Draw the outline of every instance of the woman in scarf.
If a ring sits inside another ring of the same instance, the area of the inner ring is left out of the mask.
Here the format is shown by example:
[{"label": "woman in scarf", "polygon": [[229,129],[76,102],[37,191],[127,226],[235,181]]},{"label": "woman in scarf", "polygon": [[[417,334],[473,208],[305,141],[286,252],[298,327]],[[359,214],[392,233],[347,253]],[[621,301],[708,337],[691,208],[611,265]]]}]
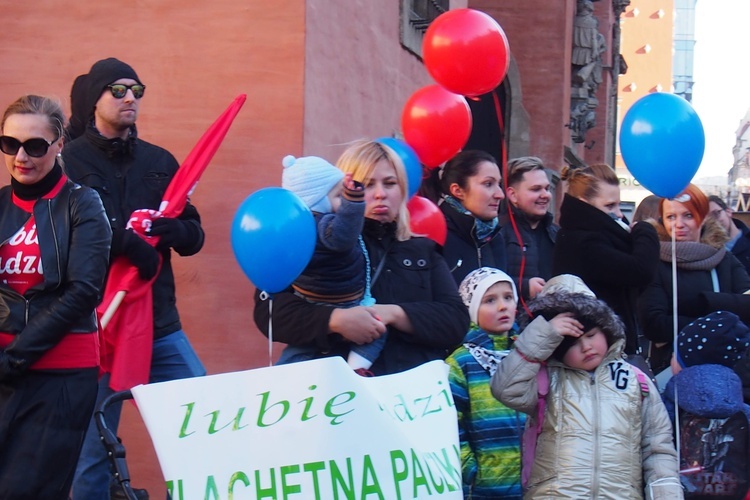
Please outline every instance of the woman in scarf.
[{"label": "woman in scarf", "polygon": [[505,243],[500,231],[497,218],[499,204],[505,197],[501,187],[501,172],[494,158],[487,152],[476,150],[466,150],[459,153],[444,166],[438,180],[440,188],[439,206],[445,217],[447,225],[447,237],[442,253],[458,285],[470,272],[481,267],[489,267],[505,270],[507,266]]},{"label": "woman in scarf", "polygon": [[[639,297],[639,315],[645,336],[653,343],[650,355],[651,367],[655,374],[668,367],[672,352],[673,331],[672,248],[672,235],[675,241],[674,253],[677,261],[677,332],[695,319],[713,312],[722,297],[736,297],[750,289],[750,278],[742,265],[724,246],[727,239],[726,233],[714,219],[705,219],[709,211],[708,199],[698,187],[691,184],[675,199],[663,199],[660,206],[661,225],[657,227],[661,239],[660,262],[654,279]],[[732,302],[739,305],[742,301],[721,300],[723,310]]]}]

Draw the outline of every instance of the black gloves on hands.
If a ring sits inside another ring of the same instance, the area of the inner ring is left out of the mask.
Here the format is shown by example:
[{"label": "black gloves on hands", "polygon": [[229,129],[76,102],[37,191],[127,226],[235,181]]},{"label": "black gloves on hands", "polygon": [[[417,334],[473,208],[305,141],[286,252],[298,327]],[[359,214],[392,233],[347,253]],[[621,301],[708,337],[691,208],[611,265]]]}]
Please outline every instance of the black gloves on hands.
[{"label": "black gloves on hands", "polygon": [[112,256],[126,256],[137,269],[140,278],[147,281],[153,278],[158,271],[159,263],[159,255],[157,250],[131,230],[121,229],[114,229],[113,232],[111,251]]},{"label": "black gloves on hands", "polygon": [[153,220],[150,232],[150,236],[159,236],[159,241],[155,247],[161,250],[165,250],[171,248],[179,249],[193,245],[197,238],[196,234],[197,230],[191,222],[182,220],[177,218],[169,218],[164,217]]},{"label": "black gloves on hands", "polygon": [[4,351],[0,351],[0,383],[6,382],[11,382],[16,379],[24,373],[28,365],[27,361],[11,356]]}]

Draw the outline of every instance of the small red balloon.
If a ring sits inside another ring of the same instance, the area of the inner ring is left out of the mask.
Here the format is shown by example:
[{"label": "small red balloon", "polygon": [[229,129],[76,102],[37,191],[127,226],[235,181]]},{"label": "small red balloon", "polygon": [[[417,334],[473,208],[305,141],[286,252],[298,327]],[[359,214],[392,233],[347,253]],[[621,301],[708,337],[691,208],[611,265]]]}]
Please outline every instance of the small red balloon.
[{"label": "small red balloon", "polygon": [[408,201],[407,205],[410,215],[410,228],[415,235],[425,236],[431,239],[440,245],[444,245],[447,237],[447,226],[445,218],[441,210],[432,202],[426,198],[419,196],[414,196]]},{"label": "small red balloon", "polygon": [[425,66],[435,81],[451,92],[467,96],[476,96],[490,92],[500,84],[508,71],[509,63],[509,47],[507,37],[498,23],[486,13],[472,9],[456,9],[447,11],[439,16],[431,23],[424,36],[422,49]]},{"label": "small red balloon", "polygon": [[428,167],[433,168],[450,159],[464,147],[470,135],[472,120],[470,108],[464,97],[446,90],[438,85],[429,85],[418,90],[408,99],[402,112],[402,129],[405,142],[414,149],[420,161]]}]

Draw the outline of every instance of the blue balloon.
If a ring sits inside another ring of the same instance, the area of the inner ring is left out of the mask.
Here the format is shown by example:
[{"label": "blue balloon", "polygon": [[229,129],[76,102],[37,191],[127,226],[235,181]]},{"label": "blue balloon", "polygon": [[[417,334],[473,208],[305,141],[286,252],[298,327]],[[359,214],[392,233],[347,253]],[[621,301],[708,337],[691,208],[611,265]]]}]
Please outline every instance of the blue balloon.
[{"label": "blue balloon", "polygon": [[636,101],[623,118],[620,134],[620,149],[625,163],[628,169],[639,183],[654,194],[666,198],[674,198],[687,187],[701,164],[705,147],[705,136],[701,121],[694,109],[685,99],[669,93],[652,93]]},{"label": "blue balloon", "polygon": [[382,137],[375,140],[378,142],[391,148],[401,159],[405,167],[407,179],[407,200],[416,194],[419,189],[422,179],[423,172],[421,164],[415,151],[405,142],[395,138],[389,137]]},{"label": "blue balloon", "polygon": [[240,205],[233,219],[231,231],[231,242],[235,257],[243,271],[257,288],[268,293],[277,293],[287,288],[305,268],[311,259],[316,244],[316,227],[312,213],[296,194],[279,187],[267,187],[259,190],[247,197]]}]

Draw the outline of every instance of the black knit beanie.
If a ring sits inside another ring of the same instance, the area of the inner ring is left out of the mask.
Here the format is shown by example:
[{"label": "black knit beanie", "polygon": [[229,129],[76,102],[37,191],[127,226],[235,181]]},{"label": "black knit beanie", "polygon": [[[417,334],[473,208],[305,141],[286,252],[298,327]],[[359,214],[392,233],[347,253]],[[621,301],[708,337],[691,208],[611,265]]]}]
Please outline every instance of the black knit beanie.
[{"label": "black knit beanie", "polygon": [[132,79],[142,84],[136,73],[131,66],[115,58],[108,58],[96,62],[91,68],[87,77],[88,87],[87,98],[85,108],[88,114],[86,121],[92,117],[95,107],[104,89],[111,83],[123,78]]}]

